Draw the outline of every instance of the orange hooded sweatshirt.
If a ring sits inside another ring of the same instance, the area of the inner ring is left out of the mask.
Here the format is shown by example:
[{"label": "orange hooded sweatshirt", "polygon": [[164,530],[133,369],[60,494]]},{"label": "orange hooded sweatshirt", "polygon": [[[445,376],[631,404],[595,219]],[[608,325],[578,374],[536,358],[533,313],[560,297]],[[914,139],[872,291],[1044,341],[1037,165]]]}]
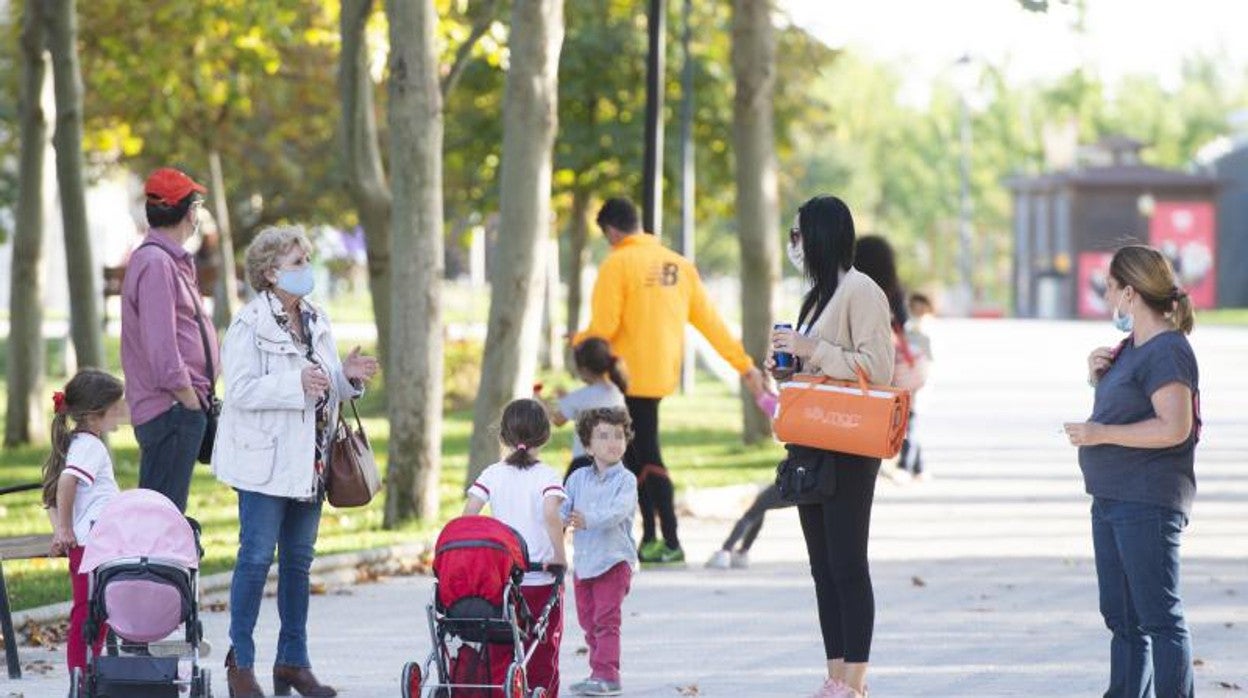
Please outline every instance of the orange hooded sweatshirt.
[{"label": "orange hooded sweatshirt", "polygon": [[659,398],[672,394],[678,387],[684,348],[684,326],[691,323],[739,373],[747,373],[754,365],[741,343],[733,337],[715,309],[694,265],[682,256],[664,247],[655,236],[636,232],[619,241],[601,265],[592,295],[592,314],[589,326],[574,337],[575,344],[593,335],[605,339],[624,361],[628,372],[630,397]]}]

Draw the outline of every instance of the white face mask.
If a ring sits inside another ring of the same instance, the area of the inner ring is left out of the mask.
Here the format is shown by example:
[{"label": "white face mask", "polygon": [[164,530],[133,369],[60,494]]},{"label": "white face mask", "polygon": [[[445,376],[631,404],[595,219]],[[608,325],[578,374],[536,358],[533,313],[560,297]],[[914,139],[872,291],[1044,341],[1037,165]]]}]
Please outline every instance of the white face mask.
[{"label": "white face mask", "polygon": [[786,250],[789,261],[799,273],[805,274],[804,261],[804,250],[801,241],[796,244],[790,243],[786,246]]}]

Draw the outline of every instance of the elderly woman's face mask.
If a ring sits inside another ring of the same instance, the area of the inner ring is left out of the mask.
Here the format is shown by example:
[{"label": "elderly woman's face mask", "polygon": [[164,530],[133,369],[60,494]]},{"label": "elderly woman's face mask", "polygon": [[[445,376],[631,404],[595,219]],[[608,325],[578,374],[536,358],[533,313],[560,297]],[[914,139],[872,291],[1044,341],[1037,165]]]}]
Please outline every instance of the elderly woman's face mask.
[{"label": "elderly woman's face mask", "polygon": [[786,252],[789,260],[796,270],[800,273],[805,273],[804,262],[804,254],[803,243],[800,228],[796,219],[789,232],[788,241],[786,248]]},{"label": "elderly woman's face mask", "polygon": [[301,297],[308,296],[315,288],[315,279],[309,257],[299,247],[283,260],[282,266],[276,270],[275,286],[279,289],[294,296]]}]

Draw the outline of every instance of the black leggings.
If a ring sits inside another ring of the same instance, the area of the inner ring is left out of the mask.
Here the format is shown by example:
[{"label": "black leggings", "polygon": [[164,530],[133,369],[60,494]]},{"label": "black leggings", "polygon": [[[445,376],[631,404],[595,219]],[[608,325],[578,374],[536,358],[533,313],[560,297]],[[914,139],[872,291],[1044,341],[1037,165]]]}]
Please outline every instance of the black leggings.
[{"label": "black leggings", "polygon": [[677,521],[674,505],[674,489],[660,452],[658,414],[660,398],[626,397],[626,404],[633,424],[634,436],[626,451],[624,458],[625,465],[638,479],[638,496],[643,528],[642,544],[656,540],[655,516],[657,512],[664,542],[671,548],[680,548],[677,532]]},{"label": "black leggings", "polygon": [[798,506],[799,516],[814,578],[820,625],[827,659],[843,659],[850,663],[868,662],[874,623],[874,598],[867,557],[870,519],[875,484],[880,465],[879,459],[836,453],[836,484],[834,494],[821,503]]}]

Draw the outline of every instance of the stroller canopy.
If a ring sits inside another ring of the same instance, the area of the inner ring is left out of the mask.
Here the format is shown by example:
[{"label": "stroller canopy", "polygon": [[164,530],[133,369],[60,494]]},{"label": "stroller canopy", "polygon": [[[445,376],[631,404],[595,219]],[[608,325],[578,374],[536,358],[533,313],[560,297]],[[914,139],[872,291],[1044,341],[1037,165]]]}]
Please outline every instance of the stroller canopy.
[{"label": "stroller canopy", "polygon": [[496,607],[502,605],[504,590],[509,579],[520,579],[529,566],[527,547],[523,538],[518,532],[495,518],[483,516],[463,516],[448,522],[437,539],[433,567],[438,583],[438,603],[445,609],[458,600],[469,597],[483,598]]},{"label": "stroller canopy", "polygon": [[103,564],[119,558],[136,557],[158,558],[179,564],[189,569],[197,569],[199,561],[194,532],[182,512],[165,496],[152,490],[136,489],[121,492],[106,505],[89,533],[79,572],[86,574]]}]

